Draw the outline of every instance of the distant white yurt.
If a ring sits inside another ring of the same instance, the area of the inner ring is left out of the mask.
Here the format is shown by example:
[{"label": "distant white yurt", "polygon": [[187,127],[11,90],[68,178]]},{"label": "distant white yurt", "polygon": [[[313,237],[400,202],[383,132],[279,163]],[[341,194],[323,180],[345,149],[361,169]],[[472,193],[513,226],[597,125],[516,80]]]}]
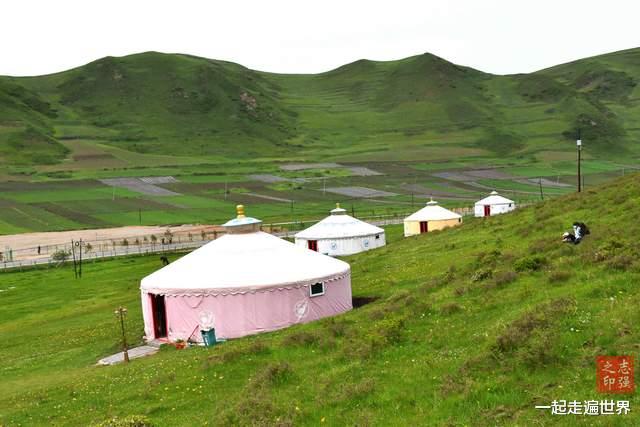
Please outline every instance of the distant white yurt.
[{"label": "distant white yurt", "polygon": [[455,226],[462,224],[462,216],[438,205],[438,202],[432,200],[423,208],[404,219],[404,236],[406,237]]},{"label": "distant white yurt", "polygon": [[337,204],[335,209],[331,210],[331,215],[295,235],[295,244],[327,255],[336,256],[349,255],[377,248],[385,245],[385,231],[381,228],[367,223],[346,214],[346,211]]},{"label": "distant white yurt", "polygon": [[216,337],[233,338],[278,329],[338,314],[352,309],[350,267],[347,263],[295,245],[260,230],[261,221],[244,215],[244,208],[238,205],[238,217],[224,224],[226,234],[142,279],[141,293],[146,339],[189,340],[202,341],[200,330],[215,327]]},{"label": "distant white yurt", "polygon": [[506,213],[514,210],[516,206],[514,201],[499,195],[496,191],[492,191],[489,196],[475,203],[474,210],[475,217],[483,217]]}]

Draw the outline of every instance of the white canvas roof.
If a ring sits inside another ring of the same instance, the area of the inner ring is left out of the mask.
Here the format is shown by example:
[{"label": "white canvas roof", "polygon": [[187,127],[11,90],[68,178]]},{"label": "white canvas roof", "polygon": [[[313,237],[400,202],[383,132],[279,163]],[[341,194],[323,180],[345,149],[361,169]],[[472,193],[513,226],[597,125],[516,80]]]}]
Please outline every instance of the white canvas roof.
[{"label": "white canvas roof", "polygon": [[344,209],[338,208],[331,210],[331,215],[308,228],[296,234],[294,238],[309,239],[322,239],[358,237],[384,233],[382,228],[372,225],[348,215]]},{"label": "white canvas roof", "polygon": [[272,288],[327,278],[348,272],[350,268],[347,263],[298,246],[267,233],[257,231],[248,233],[224,235],[144,278],[141,283],[141,289],[151,293],[168,294],[220,294],[246,292],[266,288]]},{"label": "white canvas roof", "polygon": [[488,205],[509,204],[513,204],[514,201],[499,195],[496,191],[492,191],[489,196],[475,203],[475,205]]},{"label": "white canvas roof", "polygon": [[438,202],[431,200],[433,201],[428,202],[427,206],[412,214],[409,217],[405,218],[405,221],[427,221],[441,220],[458,219],[462,216],[438,205]]}]

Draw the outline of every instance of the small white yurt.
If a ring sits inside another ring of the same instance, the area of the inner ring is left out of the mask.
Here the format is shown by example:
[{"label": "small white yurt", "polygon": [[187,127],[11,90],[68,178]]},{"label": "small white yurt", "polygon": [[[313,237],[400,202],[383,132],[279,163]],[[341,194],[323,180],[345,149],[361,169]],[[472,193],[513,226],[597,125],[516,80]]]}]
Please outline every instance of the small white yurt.
[{"label": "small white yurt", "polygon": [[431,200],[426,206],[408,217],[404,219],[404,236],[406,237],[429,232],[459,225],[462,223],[462,216],[438,205],[438,202]]},{"label": "small white yurt", "polygon": [[225,223],[226,234],[142,279],[141,294],[146,339],[186,340],[203,341],[201,331],[213,327],[218,338],[233,338],[278,329],[338,314],[352,309],[350,266],[344,262],[298,246],[260,230],[261,221],[244,215],[244,209],[240,204],[237,218]]},{"label": "small white yurt", "polygon": [[295,244],[327,255],[336,256],[349,255],[377,248],[385,245],[385,233],[382,228],[372,225],[346,214],[346,210],[336,204],[336,208],[330,211],[331,215],[295,235]]},{"label": "small white yurt", "polygon": [[499,195],[496,191],[492,191],[489,196],[475,203],[474,210],[475,217],[485,217],[509,212],[514,210],[516,206],[514,201]]}]

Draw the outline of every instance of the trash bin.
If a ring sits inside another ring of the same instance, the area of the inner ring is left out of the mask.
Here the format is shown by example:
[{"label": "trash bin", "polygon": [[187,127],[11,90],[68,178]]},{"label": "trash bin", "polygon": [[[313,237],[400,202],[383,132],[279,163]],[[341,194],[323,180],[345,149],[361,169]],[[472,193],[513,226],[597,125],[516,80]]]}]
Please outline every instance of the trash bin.
[{"label": "trash bin", "polygon": [[204,345],[208,347],[210,346],[214,346],[217,342],[215,332],[215,328],[211,328],[213,329],[205,330],[201,330],[202,337],[203,339]]}]

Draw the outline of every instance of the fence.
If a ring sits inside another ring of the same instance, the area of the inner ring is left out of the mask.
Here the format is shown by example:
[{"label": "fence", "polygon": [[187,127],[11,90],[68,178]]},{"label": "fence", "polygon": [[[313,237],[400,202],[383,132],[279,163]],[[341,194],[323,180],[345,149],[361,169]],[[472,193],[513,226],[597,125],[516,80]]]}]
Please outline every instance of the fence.
[{"label": "fence", "polygon": [[[215,231],[194,235],[166,235],[154,241],[150,236],[136,236],[114,239],[103,239],[83,242],[82,256],[84,261],[106,258],[135,255],[144,255],[183,251],[189,249],[195,249],[225,234],[225,231]],[[52,259],[52,255],[59,251],[71,253],[71,242],[63,244],[49,245],[13,250],[9,249],[4,252],[0,258],[0,269],[19,269],[43,265],[55,266],[61,262]],[[291,237],[298,232],[320,221],[318,218],[314,220],[271,223],[262,225],[262,230],[280,237]],[[400,212],[391,214],[364,216],[358,218],[374,225],[381,226],[401,224],[406,216],[413,212]],[[471,215],[475,212],[471,206],[462,208],[452,208],[451,210],[464,216]]]}]

